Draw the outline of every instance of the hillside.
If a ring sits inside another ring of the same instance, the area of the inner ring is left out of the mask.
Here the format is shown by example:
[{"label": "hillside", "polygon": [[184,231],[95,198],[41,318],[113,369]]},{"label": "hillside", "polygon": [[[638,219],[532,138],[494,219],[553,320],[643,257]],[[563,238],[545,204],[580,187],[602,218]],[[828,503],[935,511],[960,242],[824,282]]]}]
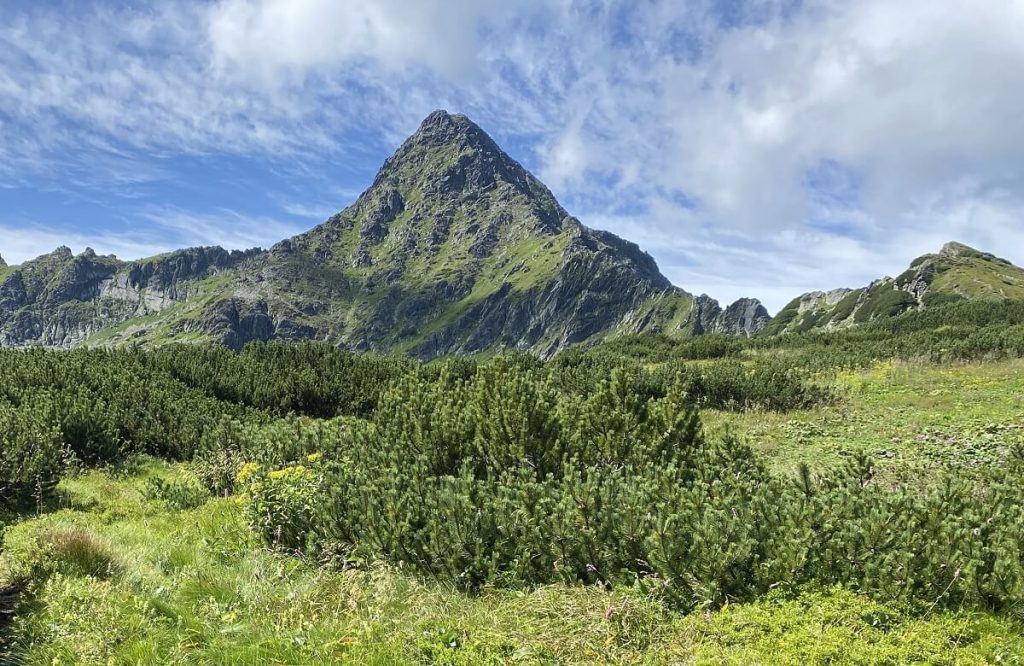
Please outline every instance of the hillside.
[{"label": "hillside", "polygon": [[925,255],[914,260],[908,269],[895,278],[885,277],[859,289],[840,288],[825,292],[820,291],[803,294],[787,304],[764,330],[766,334],[836,329],[898,315],[911,310],[923,310],[937,305],[969,300],[992,301],[1024,299],[1024,270],[1003,259],[956,242],[949,242],[938,253]]},{"label": "hillside", "polygon": [[385,162],[370,187],[352,205],[305,234],[279,242],[267,251],[228,252],[220,248],[191,248],[132,263],[86,251],[75,257],[66,247],[0,273],[0,345],[40,344],[57,347],[210,340],[237,348],[252,340],[326,340],[350,349],[402,351],[425,357],[509,347],[548,355],[571,344],[623,333],[658,332],[681,337],[709,332],[750,335],[761,330],[770,318],[759,302],[745,298],[724,309],[708,296],[695,297],[671,284],[641,248],[610,233],[587,228],[567,213],[543,184],[500,149],[486,133],[464,116],[437,111]]}]

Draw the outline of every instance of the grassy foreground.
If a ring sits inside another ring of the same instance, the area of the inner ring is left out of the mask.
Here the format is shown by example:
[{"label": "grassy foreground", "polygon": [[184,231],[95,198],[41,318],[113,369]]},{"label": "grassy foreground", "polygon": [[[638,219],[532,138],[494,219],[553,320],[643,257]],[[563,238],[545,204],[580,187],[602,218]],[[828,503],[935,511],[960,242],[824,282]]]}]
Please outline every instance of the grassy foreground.
[{"label": "grassy foreground", "polygon": [[758,448],[781,471],[789,471],[800,461],[823,463],[835,462],[841,452],[858,451],[866,453],[883,466],[894,469],[925,471],[948,462],[967,468],[1004,461],[1011,446],[1024,441],[1024,358],[993,362],[938,364],[893,361],[876,364],[872,369],[845,372],[821,379],[837,392],[839,399],[833,404],[802,410],[729,412],[702,410],[701,419],[710,430],[732,430]]},{"label": "grassy foreground", "polygon": [[182,466],[146,459],[127,471],[87,473],[61,482],[62,509],[8,528],[0,568],[0,586],[26,576],[31,582],[12,630],[11,664],[398,664],[411,663],[470,664],[885,663],[980,664],[1024,662],[1024,640],[1014,622],[979,614],[936,613],[926,618],[910,618],[895,607],[879,604],[842,589],[807,591],[796,599],[775,598],[687,616],[669,613],[632,592],[554,585],[527,592],[491,590],[472,597],[397,570],[377,566],[336,572],[264,550],[248,529],[238,500],[197,497],[154,498],[154,478],[185,482],[190,473]]}]

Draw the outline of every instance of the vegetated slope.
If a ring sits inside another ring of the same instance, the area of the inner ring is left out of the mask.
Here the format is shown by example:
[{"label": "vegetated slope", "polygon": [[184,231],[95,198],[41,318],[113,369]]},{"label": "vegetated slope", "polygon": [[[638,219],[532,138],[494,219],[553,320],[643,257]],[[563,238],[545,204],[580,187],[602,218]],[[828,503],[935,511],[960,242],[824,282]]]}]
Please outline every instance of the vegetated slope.
[{"label": "vegetated slope", "polygon": [[208,339],[237,348],[252,340],[327,340],[351,349],[396,350],[424,357],[510,347],[548,355],[571,344],[616,334],[654,331],[682,337],[709,332],[749,335],[760,331],[770,318],[758,301],[745,298],[724,309],[708,296],[695,297],[668,282],[649,255],[614,234],[587,228],[568,214],[542,183],[500,149],[488,135],[466,117],[437,111],[385,162],[371,186],[351,206],[305,234],[275,244],[269,251],[227,252],[219,248],[193,248],[129,264],[88,251],[76,257],[66,247],[17,267],[6,267],[0,287],[0,345],[40,344],[59,346]]},{"label": "vegetated slope", "polygon": [[[525,663],[549,663],[583,650],[605,649],[585,656],[624,663],[897,662],[1012,663],[1021,652],[1019,617],[1024,587],[1019,545],[1024,541],[1024,459],[1012,380],[1019,365],[928,367],[926,378],[902,364],[874,364],[880,348],[867,349],[868,371],[833,376],[852,359],[815,339],[855,340],[883,327],[906,329],[888,337],[917,336],[914,321],[961,309],[964,322],[987,317],[998,336],[979,338],[978,358],[1020,339],[1024,305],[965,300],[846,331],[747,339],[720,336],[623,338],[544,361],[526,353],[433,362],[353,354],[322,344],[254,344],[237,353],[219,346],[169,345],[156,349],[0,350],[0,518],[12,510],[0,554],[0,590],[23,589],[10,630],[12,663],[142,663],[507,662],[510,642]],[[490,619],[514,599],[519,631],[472,621],[450,609],[474,608]],[[759,430],[747,430],[760,452],[722,426],[723,416]],[[659,642],[684,624],[696,633],[677,647]],[[585,601],[556,613],[550,602],[566,593]],[[716,408],[717,427],[704,428],[695,408]],[[525,654],[523,646],[559,645],[566,653]],[[783,443],[791,446],[788,466],[772,465]],[[856,392],[819,390],[831,377]],[[939,350],[944,330],[925,330]]]},{"label": "vegetated slope", "polygon": [[839,587],[792,596],[775,595],[749,604],[733,603],[722,610],[673,615],[632,587],[606,588],[548,584],[531,591],[492,589],[477,595],[460,594],[446,584],[420,579],[396,567],[374,564],[343,570],[318,568],[315,561],[266,550],[248,528],[244,507],[234,498],[212,498],[184,466],[144,459],[128,470],[90,471],[61,483],[66,509],[30,518],[8,530],[0,560],[0,589],[9,579],[4,570],[31,575],[32,602],[24,605],[13,626],[11,653],[5,654],[0,639],[0,660],[27,666],[37,664],[428,664],[739,664],[1016,663],[1024,654],[1024,643],[1017,622],[995,615],[936,609],[923,618],[913,617],[897,602],[878,602]]},{"label": "vegetated slope", "polygon": [[1003,259],[956,242],[949,242],[936,254],[929,254],[915,259],[907,270],[895,278],[884,277],[863,288],[812,292],[799,296],[784,307],[765,329],[764,333],[803,332],[819,329],[828,330],[896,316],[907,312],[965,300],[992,300],[1007,301],[1024,299],[1024,270]]}]

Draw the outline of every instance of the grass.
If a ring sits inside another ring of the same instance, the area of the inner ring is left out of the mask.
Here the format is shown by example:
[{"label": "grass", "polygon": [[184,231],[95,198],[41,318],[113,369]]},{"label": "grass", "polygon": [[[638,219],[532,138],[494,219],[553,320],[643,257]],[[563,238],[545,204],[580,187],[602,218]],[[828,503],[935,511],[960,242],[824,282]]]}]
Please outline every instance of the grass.
[{"label": "grass", "polygon": [[102,581],[115,575],[119,567],[118,563],[109,546],[92,531],[79,527],[41,528],[36,535],[36,541],[38,548],[39,565],[44,566],[48,572],[58,572],[73,576],[88,576]]},{"label": "grass", "polygon": [[931,287],[937,292],[962,294],[977,298],[1002,299],[1024,299],[1024,271],[1012,265],[1006,265],[989,259],[969,258],[956,261],[949,269],[938,274]]},{"label": "grass", "polygon": [[195,481],[185,467],[148,460],[125,472],[91,472],[63,482],[64,509],[22,522],[8,530],[0,566],[0,586],[28,576],[31,584],[15,622],[13,664],[325,664],[577,664],[1020,663],[1024,658],[1024,643],[1014,622],[984,615],[943,613],[919,619],[842,589],[809,590],[796,598],[771,597],[760,602],[686,616],[669,613],[650,600],[629,591],[555,585],[527,591],[490,590],[473,597],[377,563],[341,572],[266,551],[256,542],[235,499],[211,499],[196,508],[182,510],[148,497],[153,478],[186,486]]},{"label": "grass", "polygon": [[864,452],[874,457],[882,467],[923,470],[940,464],[953,463],[966,467],[1002,461],[1012,445],[1024,441],[1024,360],[947,365],[884,362],[868,370],[846,373],[824,380],[835,386],[841,398],[833,405],[784,413],[755,411],[740,413],[706,411],[703,416],[706,426],[713,431],[730,430],[744,437],[767,455],[779,469],[792,469],[800,460],[822,464],[837,461],[843,452]]}]

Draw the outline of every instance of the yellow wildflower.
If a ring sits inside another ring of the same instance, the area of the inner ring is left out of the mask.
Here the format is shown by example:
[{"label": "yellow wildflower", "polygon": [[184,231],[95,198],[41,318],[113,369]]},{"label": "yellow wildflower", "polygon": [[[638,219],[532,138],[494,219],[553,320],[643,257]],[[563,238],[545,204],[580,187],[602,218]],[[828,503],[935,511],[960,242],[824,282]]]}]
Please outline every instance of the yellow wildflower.
[{"label": "yellow wildflower", "polygon": [[236,482],[240,484],[244,484],[252,477],[259,472],[260,466],[256,463],[249,462],[242,466],[236,476]]}]

